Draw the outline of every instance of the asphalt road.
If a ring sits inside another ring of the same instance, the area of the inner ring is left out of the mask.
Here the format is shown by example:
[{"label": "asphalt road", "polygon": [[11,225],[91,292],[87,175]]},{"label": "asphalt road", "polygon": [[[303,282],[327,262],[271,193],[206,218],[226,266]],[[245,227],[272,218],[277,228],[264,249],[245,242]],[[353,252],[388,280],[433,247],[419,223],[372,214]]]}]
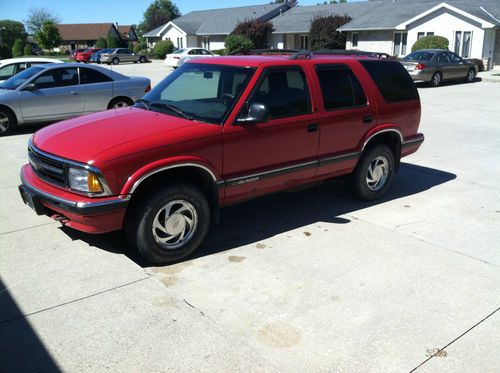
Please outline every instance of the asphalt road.
[{"label": "asphalt road", "polygon": [[[147,268],[128,250],[121,233],[93,237],[64,228],[46,217],[38,217],[22,203],[17,191],[19,167],[27,161],[26,144],[35,126],[0,139],[0,371],[202,371],[253,371],[410,372],[497,372],[500,365],[500,249],[500,84],[481,82],[419,89],[423,107],[421,129],[427,137],[419,152],[405,159],[391,191],[385,199],[371,205],[352,201],[342,181],[301,192],[274,195],[222,210],[221,225],[214,227],[197,255],[175,266]],[[164,74],[161,64],[117,66],[127,74],[151,74],[156,81]]]}]

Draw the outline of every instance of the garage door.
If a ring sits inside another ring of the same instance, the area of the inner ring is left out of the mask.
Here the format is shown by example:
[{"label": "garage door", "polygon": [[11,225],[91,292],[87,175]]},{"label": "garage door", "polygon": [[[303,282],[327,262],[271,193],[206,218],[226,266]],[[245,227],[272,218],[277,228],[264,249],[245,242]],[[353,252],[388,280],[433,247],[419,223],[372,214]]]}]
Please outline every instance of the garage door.
[{"label": "garage door", "polygon": [[494,64],[495,68],[500,68],[500,29],[497,29],[496,32],[495,42],[494,53]]}]

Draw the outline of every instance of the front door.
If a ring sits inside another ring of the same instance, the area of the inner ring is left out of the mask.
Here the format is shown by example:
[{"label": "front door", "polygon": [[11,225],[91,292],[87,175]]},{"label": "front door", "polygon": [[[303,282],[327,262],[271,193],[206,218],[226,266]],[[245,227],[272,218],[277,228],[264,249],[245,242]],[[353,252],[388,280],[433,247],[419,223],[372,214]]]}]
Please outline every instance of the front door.
[{"label": "front door", "polygon": [[257,103],[265,105],[269,111],[269,120],[262,123],[243,124],[227,123],[224,128],[224,167],[223,171],[226,182],[226,202],[252,197],[298,184],[314,177],[317,166],[317,156],[319,140],[319,131],[318,114],[313,109],[309,86],[304,72],[298,65],[285,68],[271,68],[264,70],[255,88],[249,96],[246,107],[240,112],[240,117],[246,116],[250,105]]},{"label": "front door", "polygon": [[77,68],[55,68],[47,71],[32,80],[35,84],[35,88],[31,90],[23,90],[20,92],[19,103],[22,115],[25,121],[35,121],[53,120],[80,115],[83,111],[85,102],[85,98],[79,90],[79,81]]}]

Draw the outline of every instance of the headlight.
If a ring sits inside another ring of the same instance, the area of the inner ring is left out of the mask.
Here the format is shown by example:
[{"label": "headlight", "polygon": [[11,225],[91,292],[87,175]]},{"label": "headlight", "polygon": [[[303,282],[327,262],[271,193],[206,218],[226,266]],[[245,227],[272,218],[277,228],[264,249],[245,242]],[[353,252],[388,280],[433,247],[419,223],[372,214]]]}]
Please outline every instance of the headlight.
[{"label": "headlight", "polygon": [[102,193],[104,190],[101,182],[98,175],[93,172],[86,169],[80,168],[69,168],[68,175],[68,179],[70,188],[79,191],[89,193]]}]

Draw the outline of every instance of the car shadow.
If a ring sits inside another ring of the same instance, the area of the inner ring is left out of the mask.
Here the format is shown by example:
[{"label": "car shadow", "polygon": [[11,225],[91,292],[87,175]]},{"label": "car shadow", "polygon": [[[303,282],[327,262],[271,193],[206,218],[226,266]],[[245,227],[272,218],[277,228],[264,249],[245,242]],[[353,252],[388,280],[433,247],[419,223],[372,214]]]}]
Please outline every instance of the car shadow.
[{"label": "car shadow", "polygon": [[[281,192],[222,209],[220,216],[220,223],[212,225],[204,242],[196,252],[182,261],[198,258],[229,250],[244,245],[253,244],[282,233],[316,223],[348,224],[350,220],[342,216],[362,209],[420,193],[456,178],[456,175],[448,172],[402,162],[399,174],[395,176],[391,190],[381,199],[370,203],[358,201],[352,198],[346,184],[342,178],[336,179],[330,183],[295,192]],[[122,231],[99,235],[90,235],[65,227],[60,227],[64,232],[74,240],[81,240],[86,242],[90,245],[112,253],[125,255],[142,267],[152,266],[140,258],[136,251],[129,247]]]},{"label": "car shadow", "polygon": [[438,87],[432,87],[429,83],[425,82],[421,82],[415,83],[417,87],[418,88],[422,88],[426,89],[431,88],[436,88],[450,86],[460,84],[466,84],[477,83],[482,81],[482,78],[476,76],[472,82],[468,82],[461,80],[452,80],[442,81]]}]

